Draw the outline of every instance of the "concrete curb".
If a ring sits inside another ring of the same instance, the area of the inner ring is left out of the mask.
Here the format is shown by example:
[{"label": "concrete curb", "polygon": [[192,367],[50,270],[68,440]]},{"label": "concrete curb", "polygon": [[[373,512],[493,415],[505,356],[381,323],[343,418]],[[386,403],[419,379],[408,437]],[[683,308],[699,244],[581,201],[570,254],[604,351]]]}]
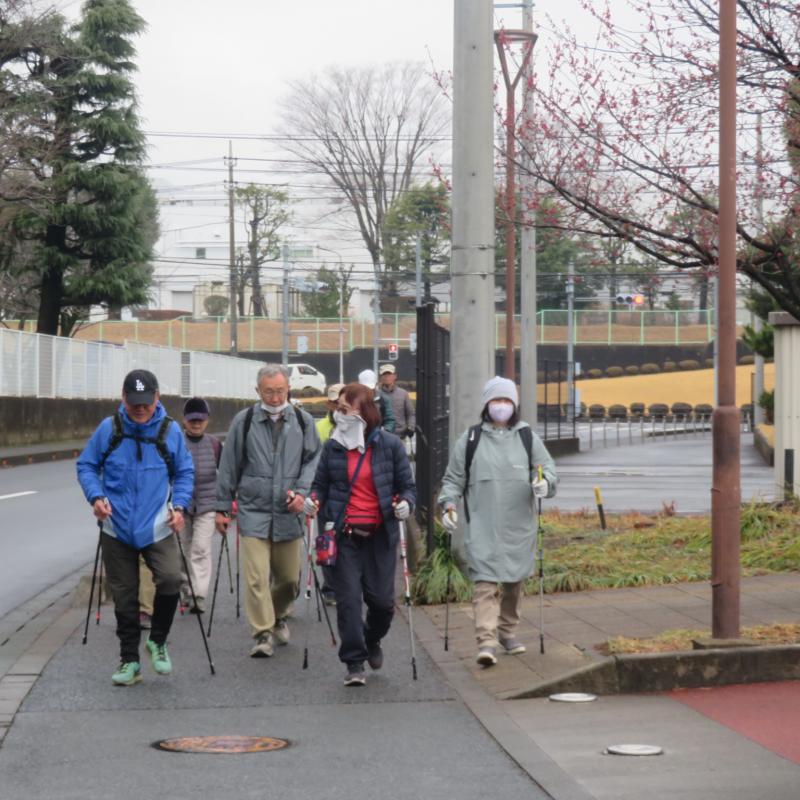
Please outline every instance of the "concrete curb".
[{"label": "concrete curb", "polygon": [[80,454],[81,448],[68,448],[41,452],[34,452],[4,455],[0,456],[0,468],[5,468],[59,460],[63,460],[76,459]]},{"label": "concrete curb", "polygon": [[653,654],[632,654],[613,656],[600,663],[583,668],[561,678],[541,683],[527,690],[502,695],[501,699],[522,699],[544,697],[556,692],[577,691],[604,695],[670,691],[675,689],[800,679],[800,645],[781,645],[777,646],[755,646]]}]

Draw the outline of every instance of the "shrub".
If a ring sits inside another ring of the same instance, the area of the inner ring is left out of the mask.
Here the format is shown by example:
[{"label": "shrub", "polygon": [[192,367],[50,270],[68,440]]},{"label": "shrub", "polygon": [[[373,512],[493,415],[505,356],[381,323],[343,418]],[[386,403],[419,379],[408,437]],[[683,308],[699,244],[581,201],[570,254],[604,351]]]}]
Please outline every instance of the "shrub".
[{"label": "shrub", "polygon": [[603,371],[600,369],[594,368],[590,369],[585,373],[588,378],[593,379],[603,378]]},{"label": "shrub", "polygon": [[765,391],[759,396],[758,401],[759,406],[763,408],[765,412],[766,418],[768,424],[774,424],[774,390],[770,391]]},{"label": "shrub", "polygon": [[738,364],[743,365],[749,365],[754,364],[755,360],[755,356],[751,354],[745,354],[738,359]]},{"label": "shrub", "polygon": [[640,368],[634,364],[629,366],[625,367],[625,373],[628,375],[638,375],[640,372]]},{"label": "shrub", "polygon": [[673,372],[677,370],[677,366],[675,362],[670,361],[666,361],[663,365],[663,372]]},{"label": "shrub", "polygon": [[688,360],[683,360],[678,363],[679,369],[686,371],[699,369],[700,365],[698,361],[690,359]]},{"label": "shrub", "polygon": [[616,366],[611,366],[606,369],[606,375],[610,378],[619,377],[623,375],[624,371],[622,367]]},{"label": "shrub", "polygon": [[650,416],[656,419],[663,419],[669,414],[669,407],[667,404],[659,403],[649,405],[648,412]]},{"label": "shrub", "polygon": [[631,415],[639,417],[644,416],[645,412],[645,404],[640,402],[635,402],[630,404],[630,411]]},{"label": "shrub", "polygon": [[601,419],[605,418],[606,410],[604,405],[598,404],[591,404],[588,410],[590,419]]},{"label": "shrub", "polygon": [[624,405],[618,404],[614,404],[609,407],[608,412],[609,419],[616,420],[618,419],[623,420],[627,418],[627,409]]},{"label": "shrub", "polygon": [[654,363],[646,363],[641,366],[641,370],[640,370],[642,374],[656,374],[661,372],[661,369],[659,365]]},{"label": "shrub", "polygon": [[713,413],[713,407],[709,404],[696,404],[693,410],[695,418],[699,419],[710,418]]},{"label": "shrub", "polygon": [[681,402],[676,402],[672,404],[671,409],[672,414],[681,417],[687,417],[691,415],[693,411],[692,405],[687,403]]},{"label": "shrub", "polygon": [[712,358],[706,358],[704,362],[706,368],[713,368],[714,366],[714,359]]}]

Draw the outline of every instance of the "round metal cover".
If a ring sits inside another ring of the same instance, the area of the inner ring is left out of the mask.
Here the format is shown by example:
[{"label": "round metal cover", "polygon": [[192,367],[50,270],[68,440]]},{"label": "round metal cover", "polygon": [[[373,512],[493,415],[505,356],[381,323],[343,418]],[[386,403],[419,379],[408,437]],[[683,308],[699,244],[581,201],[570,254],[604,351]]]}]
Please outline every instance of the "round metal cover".
[{"label": "round metal cover", "polygon": [[607,747],[606,753],[615,755],[632,756],[653,756],[663,754],[663,748],[659,746],[640,744],[620,744]]},{"label": "round metal cover", "polygon": [[266,752],[282,749],[289,745],[288,740],[278,738],[253,736],[230,735],[232,736],[204,736],[184,737],[157,741],[152,745],[158,749],[171,752],[192,753],[231,754]]},{"label": "round metal cover", "polygon": [[549,696],[549,700],[557,702],[579,703],[596,701],[597,697],[595,694],[578,692],[567,692],[563,693],[557,693]]}]

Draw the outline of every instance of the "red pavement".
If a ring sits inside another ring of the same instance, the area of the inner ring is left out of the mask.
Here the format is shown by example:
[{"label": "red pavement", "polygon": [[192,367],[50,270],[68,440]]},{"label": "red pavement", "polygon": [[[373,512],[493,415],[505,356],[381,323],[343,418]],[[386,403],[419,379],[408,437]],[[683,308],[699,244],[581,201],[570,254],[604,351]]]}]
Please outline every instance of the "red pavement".
[{"label": "red pavement", "polygon": [[777,754],[800,765],[800,681],[783,682],[737,685],[698,689],[678,690],[668,693],[668,696],[690,707],[713,720],[737,732]]}]

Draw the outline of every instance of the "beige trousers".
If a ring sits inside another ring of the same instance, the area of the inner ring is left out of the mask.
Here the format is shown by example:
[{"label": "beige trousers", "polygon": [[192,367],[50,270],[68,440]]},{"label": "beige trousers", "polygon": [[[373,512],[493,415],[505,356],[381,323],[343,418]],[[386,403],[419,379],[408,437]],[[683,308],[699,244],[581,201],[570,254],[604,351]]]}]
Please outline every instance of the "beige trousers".
[{"label": "beige trousers", "polygon": [[301,565],[301,551],[302,543],[300,539],[276,543],[269,539],[263,539],[242,535],[241,540],[245,590],[245,612],[251,626],[253,639],[273,629],[277,620],[287,616],[297,595]]},{"label": "beige trousers", "polygon": [[475,583],[472,603],[474,613],[476,637],[478,646],[500,647],[498,638],[509,639],[515,634],[520,618],[520,603],[522,595],[523,582],[497,584],[493,582],[479,581]]},{"label": "beige trousers", "polygon": [[[191,574],[192,587],[197,598],[207,598],[212,572],[212,545],[215,532],[215,511],[210,511],[199,515],[185,517],[185,526],[180,535],[183,547]],[[183,569],[183,562],[181,568],[183,580],[184,595],[191,600],[191,593],[189,583]]]}]

